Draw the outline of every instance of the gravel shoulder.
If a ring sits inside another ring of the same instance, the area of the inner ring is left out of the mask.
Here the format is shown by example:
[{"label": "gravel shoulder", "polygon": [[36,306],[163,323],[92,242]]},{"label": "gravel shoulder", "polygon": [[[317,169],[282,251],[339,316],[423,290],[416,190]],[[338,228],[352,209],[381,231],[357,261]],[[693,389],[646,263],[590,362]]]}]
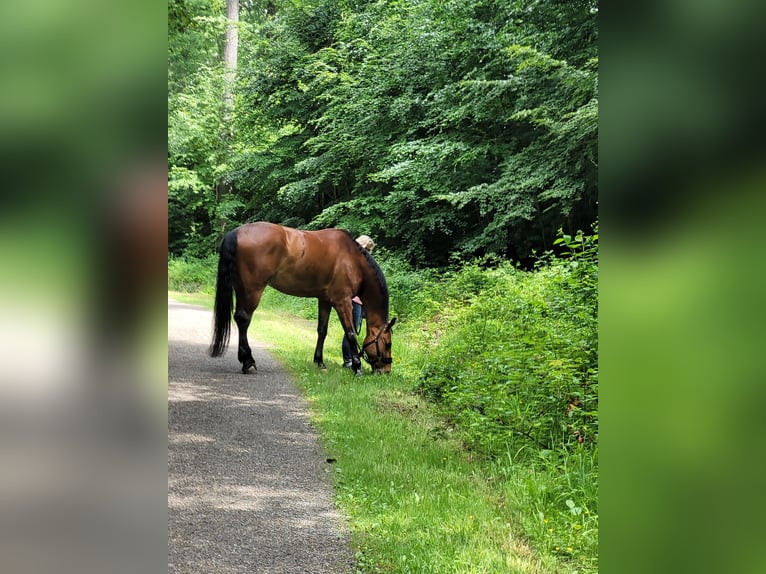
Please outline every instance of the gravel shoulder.
[{"label": "gravel shoulder", "polygon": [[258,374],[242,375],[236,357],[236,328],[230,346],[223,358],[213,359],[207,355],[213,314],[202,308],[168,300],[168,573],[311,573],[344,574],[352,571],[354,560],[343,518],[334,507],[326,457],[308,420],[308,406],[283,369],[269,355],[264,346],[251,339]]}]

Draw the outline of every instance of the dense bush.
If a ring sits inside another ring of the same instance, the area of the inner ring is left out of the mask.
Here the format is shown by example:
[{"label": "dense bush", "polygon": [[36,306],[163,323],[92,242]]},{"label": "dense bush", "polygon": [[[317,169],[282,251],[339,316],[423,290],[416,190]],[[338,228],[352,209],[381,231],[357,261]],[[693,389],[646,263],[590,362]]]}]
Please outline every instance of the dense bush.
[{"label": "dense bush", "polygon": [[463,431],[469,446],[490,457],[504,456],[507,452],[535,454],[541,450],[572,449],[595,449],[598,437],[597,352],[596,249],[593,239],[579,235],[579,250],[573,238],[561,238],[575,251],[562,257],[550,257],[534,272],[520,271],[507,264],[481,273],[480,291],[473,295],[470,288],[477,276],[475,265],[467,266],[450,281],[469,297],[462,306],[455,306],[439,327],[443,334],[433,346],[432,355],[440,360],[431,361],[423,373],[419,388],[427,396],[439,404],[448,418]]},{"label": "dense bush", "polygon": [[170,257],[168,261],[168,289],[183,292],[195,292],[214,293],[216,279],[218,254],[204,258],[182,257]]}]

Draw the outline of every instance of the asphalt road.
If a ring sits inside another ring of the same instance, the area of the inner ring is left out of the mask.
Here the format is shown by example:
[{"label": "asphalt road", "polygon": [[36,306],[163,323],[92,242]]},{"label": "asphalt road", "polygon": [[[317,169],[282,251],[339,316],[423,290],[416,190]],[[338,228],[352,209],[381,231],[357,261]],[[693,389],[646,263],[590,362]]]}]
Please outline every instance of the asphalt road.
[{"label": "asphalt road", "polygon": [[329,463],[308,420],[308,406],[285,372],[269,355],[264,347],[251,339],[258,374],[242,375],[236,357],[236,327],[228,350],[223,358],[213,359],[207,355],[213,315],[205,309],[168,300],[168,573],[255,573],[347,573],[353,571],[353,555],[344,521],[333,505],[331,488],[327,475]]}]

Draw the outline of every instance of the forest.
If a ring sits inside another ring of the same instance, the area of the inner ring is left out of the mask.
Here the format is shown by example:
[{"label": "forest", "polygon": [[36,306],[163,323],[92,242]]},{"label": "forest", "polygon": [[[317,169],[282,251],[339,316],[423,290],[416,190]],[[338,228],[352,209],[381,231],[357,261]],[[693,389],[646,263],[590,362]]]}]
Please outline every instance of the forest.
[{"label": "forest", "polygon": [[417,267],[439,267],[453,260],[495,256],[530,265],[535,256],[553,248],[559,228],[570,234],[589,229],[597,217],[597,151],[598,111],[597,4],[591,0],[375,0],[278,0],[234,2],[238,21],[228,20],[225,0],[169,0],[168,106],[169,248],[171,255],[205,256],[214,251],[223,231],[246,221],[264,220],[307,229],[338,227],[367,234]]}]

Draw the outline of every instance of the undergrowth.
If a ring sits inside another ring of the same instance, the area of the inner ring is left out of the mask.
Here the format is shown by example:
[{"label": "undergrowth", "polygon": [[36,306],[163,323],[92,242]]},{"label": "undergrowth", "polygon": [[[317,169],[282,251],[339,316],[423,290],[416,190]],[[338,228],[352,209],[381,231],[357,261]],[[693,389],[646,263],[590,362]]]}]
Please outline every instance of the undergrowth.
[{"label": "undergrowth", "polygon": [[170,257],[168,261],[168,290],[189,293],[198,292],[213,294],[215,290],[218,254],[202,259],[190,257]]}]

